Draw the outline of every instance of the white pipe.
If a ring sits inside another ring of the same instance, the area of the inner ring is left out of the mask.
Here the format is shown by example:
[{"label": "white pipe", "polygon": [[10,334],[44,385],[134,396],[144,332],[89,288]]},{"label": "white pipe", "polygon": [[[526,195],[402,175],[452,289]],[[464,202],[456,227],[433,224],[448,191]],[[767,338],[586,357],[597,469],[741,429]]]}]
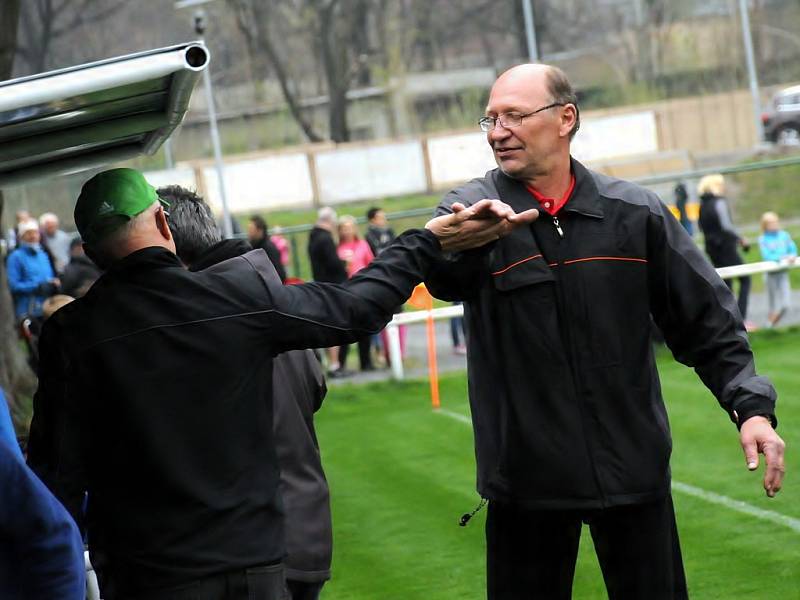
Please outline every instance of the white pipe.
[{"label": "white pipe", "polygon": [[402,351],[400,341],[400,336],[398,326],[392,322],[386,328],[388,342],[389,358],[392,371],[392,377],[396,380],[402,380],[404,376],[402,358]]}]

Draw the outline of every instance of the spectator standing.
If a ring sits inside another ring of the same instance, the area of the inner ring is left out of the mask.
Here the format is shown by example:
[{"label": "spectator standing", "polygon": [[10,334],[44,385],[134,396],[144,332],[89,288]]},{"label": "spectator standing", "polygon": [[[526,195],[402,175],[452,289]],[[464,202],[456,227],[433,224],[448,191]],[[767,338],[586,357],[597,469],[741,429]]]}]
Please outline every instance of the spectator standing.
[{"label": "spectator standing", "polygon": [[[347,275],[350,279],[359,271],[365,267],[373,260],[374,256],[369,244],[360,238],[355,218],[349,215],[340,217],[338,224],[339,241],[337,248],[338,257],[346,266]],[[370,371],[374,369],[371,357],[372,335],[358,340],[359,361],[361,371]],[[339,348],[338,361],[342,368],[346,367],[349,345],[344,345]]]},{"label": "spectator standing", "polygon": [[[368,226],[365,237],[375,257],[395,239],[396,235],[392,228],[388,226],[388,222],[384,210],[378,207],[371,207],[366,214]],[[388,350],[388,337],[385,331],[373,338],[373,343],[382,359],[389,363]],[[401,356],[405,356],[405,349],[407,333],[407,325],[400,325],[398,329],[401,351]],[[396,314],[403,312],[403,305],[397,308]]]},{"label": "spectator standing", "polygon": [[276,226],[273,229],[273,233],[270,237],[271,242],[273,243],[280,253],[280,261],[284,268],[288,268],[290,261],[290,257],[291,251],[289,242],[283,235],[282,227]]},{"label": "spectator standing", "polygon": [[[745,262],[737,249],[741,247],[745,252],[749,251],[749,242],[739,234],[733,224],[729,205],[725,195],[725,180],[721,174],[711,174],[703,177],[698,184],[698,194],[701,200],[699,224],[704,236],[706,252],[715,268],[739,265]],[[738,307],[747,329],[752,330],[755,326],[747,320],[747,315],[751,278],[748,276],[738,277],[739,286]],[[733,280],[729,279],[724,282],[733,290]]]},{"label": "spectator standing", "polygon": [[8,229],[6,236],[7,242],[7,251],[10,252],[18,246],[18,228],[20,224],[31,219],[32,218],[30,212],[26,210],[20,210],[15,213],[15,226]]},{"label": "spectator standing", "polygon": [[670,434],[650,337],[651,321],[656,322],[677,359],[694,368],[738,428],[748,468],[754,471],[761,451],[768,462],[763,484],[768,497],[774,496],[782,485],[784,444],[774,431],[776,391],[767,379],[759,377],[734,298],[675,217],[655,194],[634,184],[591,171],[570,156],[571,141],[580,124],[576,93],[562,70],[545,64],[526,64],[505,71],[492,86],[484,117],[479,120],[498,167],[446,194],[437,210],[438,215],[485,198],[498,198],[515,208],[539,206],[540,218],[488,248],[450,254],[438,263],[426,282],[431,293],[445,300],[464,300],[467,328],[469,391],[476,450],[478,492],[489,502],[486,523],[488,600],[519,600],[523,598],[570,598],[582,524],[588,523],[609,596],[614,599],[684,599],[688,596],[670,488]]},{"label": "spectator standing", "polygon": [[[761,218],[761,226],[762,232],[758,240],[763,261],[793,263],[797,257],[797,246],[787,231],[781,229],[778,214],[770,211],[763,214]],[[769,310],[768,321],[768,327],[774,327],[791,307],[791,291],[789,274],[788,270],[766,273]]]},{"label": "spectator standing", "polygon": [[389,227],[385,213],[382,208],[372,207],[367,212],[368,226],[365,238],[374,256],[378,256],[381,251],[390,245],[396,236],[393,230]]},{"label": "spectator standing", "polygon": [[689,219],[686,208],[688,201],[688,192],[684,182],[678,182],[674,190],[676,208],[679,214],[679,220],[681,224],[691,237],[693,234],[693,225],[691,220]]},{"label": "spectator standing", "polygon": [[250,217],[247,228],[247,234],[249,242],[254,249],[263,249],[275,268],[282,282],[286,282],[286,271],[282,262],[280,251],[271,240],[268,234],[268,227],[267,222],[260,216],[254,215]]},{"label": "spectator standing", "polygon": [[[314,227],[309,235],[308,246],[308,253],[314,281],[328,283],[344,283],[348,278],[345,263],[339,258],[333,232],[337,225],[337,213],[330,207],[321,207],[318,212],[318,217]],[[341,377],[347,375],[345,365],[340,363],[338,346],[327,349],[328,361],[328,376],[333,377]]]},{"label": "spectator standing", "polygon": [[79,237],[75,237],[70,244],[70,260],[65,269],[61,278],[61,289],[62,293],[75,298],[83,296],[99,277],[102,273],[100,269],[85,254],[82,241]]},{"label": "spectator standing", "polygon": [[[320,408],[326,392],[325,380],[319,362],[311,350],[295,350],[278,355],[273,361],[272,380],[273,432],[280,471],[280,490],[286,517],[286,556],[283,561],[291,600],[315,600],[330,575],[332,548],[332,532],[328,485],[323,470],[313,422],[314,414]],[[191,271],[202,271],[223,261],[245,254],[253,248],[244,240],[222,240],[210,210],[201,197],[173,185],[170,200],[169,226],[174,236],[178,256]]]},{"label": "spectator standing", "polygon": [[42,235],[42,243],[50,252],[55,262],[54,267],[56,273],[61,274],[68,263],[70,259],[70,245],[72,240],[71,236],[59,228],[59,218],[53,213],[48,212],[41,215],[39,219]]},{"label": "spectator standing", "polygon": [[[451,340],[454,354],[461,355],[466,355],[466,338],[464,326],[464,318],[463,317],[454,317],[450,319]],[[454,302],[453,305],[462,305],[462,302]]]},{"label": "spectator standing", "polygon": [[59,283],[48,255],[41,246],[39,227],[37,221],[31,219],[22,223],[18,226],[19,242],[18,247],[8,256],[7,271],[9,285],[15,305],[15,315],[19,321],[27,316],[35,319],[41,317],[43,300],[57,292]]}]

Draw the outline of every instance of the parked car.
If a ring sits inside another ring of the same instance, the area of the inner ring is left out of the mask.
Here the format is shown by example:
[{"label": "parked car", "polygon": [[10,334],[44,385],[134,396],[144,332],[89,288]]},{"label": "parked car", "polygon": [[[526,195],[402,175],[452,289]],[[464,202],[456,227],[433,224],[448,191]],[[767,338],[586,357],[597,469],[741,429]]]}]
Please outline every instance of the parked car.
[{"label": "parked car", "polygon": [[770,109],[762,115],[765,139],[778,144],[790,146],[800,146],[800,84],[779,91],[773,98]]}]

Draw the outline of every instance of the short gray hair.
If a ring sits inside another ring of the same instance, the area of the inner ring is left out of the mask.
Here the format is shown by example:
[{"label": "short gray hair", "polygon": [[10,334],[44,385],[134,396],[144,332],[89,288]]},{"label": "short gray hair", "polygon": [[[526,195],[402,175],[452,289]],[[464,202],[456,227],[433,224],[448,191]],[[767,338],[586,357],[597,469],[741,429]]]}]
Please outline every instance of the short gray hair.
[{"label": "short gray hair", "polygon": [[551,65],[547,72],[548,91],[552,98],[552,102],[563,105],[570,104],[574,105],[576,113],[576,120],[574,125],[569,134],[570,141],[572,140],[580,127],[580,116],[577,95],[572,86],[565,72],[561,69]]},{"label": "short gray hair", "polygon": [[222,236],[212,212],[207,203],[196,193],[176,185],[158,188],[157,195],[169,203],[167,220],[175,243],[177,255],[184,264],[191,265],[211,247],[222,240]]},{"label": "short gray hair", "polygon": [[337,214],[333,207],[325,206],[320,208],[318,212],[318,222],[327,222],[333,224],[337,224]]}]

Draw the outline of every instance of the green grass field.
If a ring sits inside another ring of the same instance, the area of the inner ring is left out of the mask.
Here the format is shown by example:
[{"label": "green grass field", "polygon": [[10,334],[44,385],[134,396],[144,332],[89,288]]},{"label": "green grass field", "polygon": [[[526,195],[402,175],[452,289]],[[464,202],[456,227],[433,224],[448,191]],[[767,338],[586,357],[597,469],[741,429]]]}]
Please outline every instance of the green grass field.
[{"label": "green grass field", "polygon": [[[461,514],[472,510],[479,500],[474,489],[474,461],[471,426],[452,415],[468,416],[465,374],[446,374],[441,383],[443,407],[451,415],[431,411],[428,381],[341,386],[332,389],[317,419],[319,438],[332,493],[335,539],[333,578],[323,593],[324,600],[443,600],[484,598],[485,575],[483,531],[485,512],[479,513],[465,529],[456,524]],[[670,414],[674,440],[673,480],[800,520],[795,468],[800,461],[800,330],[796,330],[760,333],[752,338],[760,372],[772,378],[779,392],[779,431],[787,444],[788,479],[782,492],[772,501],[764,496],[760,476],[746,471],[735,428],[692,372],[664,354],[659,361],[664,393]],[[674,497],[690,591],[692,599],[800,599],[800,532],[675,490]],[[584,532],[575,578],[574,599],[606,598],[590,537]]]}]

